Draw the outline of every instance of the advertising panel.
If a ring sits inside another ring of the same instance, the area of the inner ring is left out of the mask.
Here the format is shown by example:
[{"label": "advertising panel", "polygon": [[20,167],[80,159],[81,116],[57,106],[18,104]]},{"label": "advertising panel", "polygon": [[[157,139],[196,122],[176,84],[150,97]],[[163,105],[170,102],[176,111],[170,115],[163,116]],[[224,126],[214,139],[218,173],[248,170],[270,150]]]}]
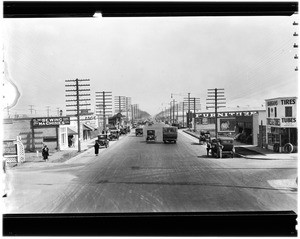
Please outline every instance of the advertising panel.
[{"label": "advertising panel", "polygon": [[236,121],[235,118],[219,118],[218,121],[218,132],[235,132]]},{"label": "advertising panel", "polygon": [[32,121],[32,126],[35,127],[50,127],[62,125],[70,125],[70,117],[43,117],[41,118],[33,118]]},{"label": "advertising panel", "polygon": [[4,157],[6,155],[17,155],[17,145],[15,141],[16,140],[4,140],[3,143],[3,153]]}]

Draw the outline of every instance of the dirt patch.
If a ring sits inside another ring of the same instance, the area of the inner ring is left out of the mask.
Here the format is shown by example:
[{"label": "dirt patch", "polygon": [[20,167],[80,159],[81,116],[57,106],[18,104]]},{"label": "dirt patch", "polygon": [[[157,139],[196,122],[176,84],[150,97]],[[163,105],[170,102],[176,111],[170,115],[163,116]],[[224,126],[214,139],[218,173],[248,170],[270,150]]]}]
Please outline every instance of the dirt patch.
[{"label": "dirt patch", "polygon": [[56,163],[61,163],[66,161],[76,156],[82,152],[74,151],[68,151],[70,152],[66,152],[60,155],[61,156],[55,159],[51,160],[51,162]]}]

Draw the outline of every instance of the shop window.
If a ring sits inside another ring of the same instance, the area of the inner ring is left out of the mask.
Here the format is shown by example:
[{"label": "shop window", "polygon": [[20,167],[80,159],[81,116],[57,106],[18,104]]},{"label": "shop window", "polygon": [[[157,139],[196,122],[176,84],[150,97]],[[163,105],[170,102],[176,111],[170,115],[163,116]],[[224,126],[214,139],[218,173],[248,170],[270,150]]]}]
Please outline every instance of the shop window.
[{"label": "shop window", "polygon": [[270,118],[270,108],[268,108],[268,118]]},{"label": "shop window", "polygon": [[291,106],[287,106],[286,108],[285,106],[285,117],[292,117],[292,107]]}]

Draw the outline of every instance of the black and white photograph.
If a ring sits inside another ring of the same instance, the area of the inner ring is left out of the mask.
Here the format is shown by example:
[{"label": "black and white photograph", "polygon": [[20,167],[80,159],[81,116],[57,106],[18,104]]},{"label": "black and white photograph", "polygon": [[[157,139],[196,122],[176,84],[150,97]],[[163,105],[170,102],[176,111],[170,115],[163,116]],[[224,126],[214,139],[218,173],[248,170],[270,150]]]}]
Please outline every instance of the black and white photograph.
[{"label": "black and white photograph", "polygon": [[[24,215],[93,215],[128,216],[159,215],[197,216],[218,215],[274,215],[296,218],[298,199],[298,122],[297,118],[298,98],[298,2],[265,2],[266,5],[229,2],[171,2],[160,5],[158,1],[146,4],[139,2],[68,2],[18,2],[4,2],[2,24],[3,28],[1,102],[2,136],[2,211],[7,220]],[[289,236],[296,236],[296,229],[292,227]],[[146,233],[150,234],[156,228],[151,226]],[[281,230],[275,223],[272,230]],[[245,225],[249,230],[251,237],[251,225]],[[167,235],[176,236],[171,231]],[[223,235],[211,233],[205,235]]]}]

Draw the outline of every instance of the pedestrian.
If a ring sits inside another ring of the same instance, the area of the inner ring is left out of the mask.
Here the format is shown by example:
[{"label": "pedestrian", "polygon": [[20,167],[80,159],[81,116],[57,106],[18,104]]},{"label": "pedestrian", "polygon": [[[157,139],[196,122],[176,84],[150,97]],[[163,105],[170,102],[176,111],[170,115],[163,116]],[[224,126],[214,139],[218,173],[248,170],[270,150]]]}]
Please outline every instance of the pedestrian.
[{"label": "pedestrian", "polygon": [[44,145],[43,149],[42,150],[42,155],[44,160],[47,161],[48,161],[49,151],[49,147],[48,149],[47,145]]},{"label": "pedestrian", "polygon": [[208,158],[209,156],[209,152],[211,149],[211,145],[210,141],[207,141],[207,148],[206,146],[207,154]]},{"label": "pedestrian", "polygon": [[98,156],[99,150],[99,144],[97,139],[95,142],[94,149],[95,147],[95,155]]},{"label": "pedestrian", "polygon": [[216,146],[217,148],[217,156],[218,158],[222,158],[222,150],[224,146],[222,145],[219,139],[218,138]]},{"label": "pedestrian", "polygon": [[71,140],[72,142],[72,147],[75,147],[75,136],[73,136]]}]

